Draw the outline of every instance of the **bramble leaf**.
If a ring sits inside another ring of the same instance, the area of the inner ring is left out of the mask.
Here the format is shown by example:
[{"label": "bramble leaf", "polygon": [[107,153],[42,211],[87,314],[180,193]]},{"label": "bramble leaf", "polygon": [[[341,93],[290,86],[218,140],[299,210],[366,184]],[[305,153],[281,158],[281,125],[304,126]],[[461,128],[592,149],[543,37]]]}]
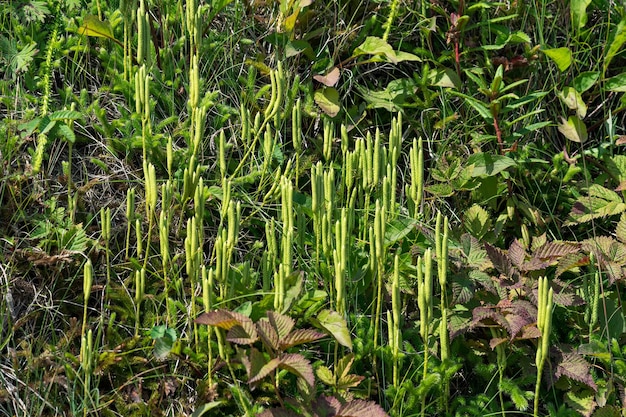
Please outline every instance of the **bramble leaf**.
[{"label": "bramble leaf", "polygon": [[288,335],[280,341],[280,348],[284,350],[285,349],[298,345],[311,342],[326,337],[326,334],[317,331],[312,329],[297,329]]},{"label": "bramble leaf", "polygon": [[571,352],[569,353],[559,352],[557,356],[557,362],[555,370],[555,374],[556,380],[562,376],[565,376],[584,384],[595,391],[597,391],[597,386],[590,373],[590,365],[581,355]]},{"label": "bramble leaf", "polygon": [[282,354],[279,359],[279,368],[285,369],[306,381],[310,387],[314,387],[315,380],[312,367],[309,361],[301,354]]},{"label": "bramble leaf", "polygon": [[289,317],[285,315],[272,311],[268,311],[267,314],[269,321],[275,330],[278,336],[279,340],[281,340],[287,336],[291,331],[295,325],[295,321]]}]

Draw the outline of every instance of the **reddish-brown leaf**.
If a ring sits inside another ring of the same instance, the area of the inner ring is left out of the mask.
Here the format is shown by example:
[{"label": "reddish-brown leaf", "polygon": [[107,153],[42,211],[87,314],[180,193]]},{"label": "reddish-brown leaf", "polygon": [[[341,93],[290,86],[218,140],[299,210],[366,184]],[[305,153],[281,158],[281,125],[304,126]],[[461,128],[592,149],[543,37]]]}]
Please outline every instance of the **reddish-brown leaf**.
[{"label": "reddish-brown leaf", "polygon": [[341,406],[336,415],[336,417],[389,417],[387,413],[377,404],[373,402],[369,401],[360,400],[356,400],[345,404]]},{"label": "reddish-brown leaf", "polygon": [[283,350],[293,346],[314,341],[323,338],[327,336],[326,334],[312,329],[298,329],[288,334],[288,335],[280,341],[280,346]]},{"label": "reddish-brown leaf", "polygon": [[310,388],[314,386],[315,379],[312,367],[309,361],[301,354],[284,354],[279,357],[279,366],[281,369],[285,369],[306,381]]},{"label": "reddish-brown leaf", "polygon": [[590,373],[590,366],[583,356],[573,352],[567,353],[563,353],[559,352],[557,356],[557,362],[555,372],[555,376],[557,379],[562,376],[565,376],[584,384],[595,391],[597,391],[597,387]]},{"label": "reddish-brown leaf", "polygon": [[278,335],[279,340],[281,340],[289,334],[293,328],[295,324],[294,320],[287,316],[273,311],[268,311],[267,316],[270,322],[276,331]]}]

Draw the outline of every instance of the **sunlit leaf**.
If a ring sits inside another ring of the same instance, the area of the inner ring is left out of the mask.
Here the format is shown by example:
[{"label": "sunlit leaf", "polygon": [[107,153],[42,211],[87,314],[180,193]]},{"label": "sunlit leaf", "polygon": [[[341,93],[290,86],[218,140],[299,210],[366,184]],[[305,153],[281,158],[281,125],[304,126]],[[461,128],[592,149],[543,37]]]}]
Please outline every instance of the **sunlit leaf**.
[{"label": "sunlit leaf", "polygon": [[562,116],[561,121],[558,125],[558,130],[568,139],[575,142],[583,143],[587,140],[588,136],[586,127],[583,121],[579,117],[575,116],[571,116],[566,120]]},{"label": "sunlit leaf", "polygon": [[456,71],[447,67],[442,69],[433,69],[429,72],[428,77],[429,84],[433,86],[461,89],[462,83]]},{"label": "sunlit leaf", "polygon": [[100,37],[109,39],[121,45],[123,45],[113,36],[113,31],[109,22],[100,21],[98,17],[93,15],[88,15],[83,19],[83,23],[78,29],[78,34],[87,36],[96,37]]},{"label": "sunlit leaf", "polygon": [[353,57],[357,57],[363,55],[381,55],[387,58],[387,60],[393,63],[398,63],[397,55],[391,46],[387,42],[382,39],[378,37],[369,36],[360,46],[355,49],[352,55]]},{"label": "sunlit leaf", "polygon": [[314,95],[314,99],[316,103],[327,115],[331,117],[335,117],[339,112],[341,108],[339,98],[339,93],[335,88],[331,87],[325,87],[315,91]]},{"label": "sunlit leaf", "polygon": [[319,366],[316,370],[316,374],[319,380],[325,384],[330,386],[334,386],[336,382],[335,380],[335,376],[331,370],[327,367],[323,366]]},{"label": "sunlit leaf", "polygon": [[352,342],[349,330],[348,329],[346,320],[337,312],[329,310],[322,310],[317,317],[317,323],[337,340],[337,342],[351,350],[352,350]]},{"label": "sunlit leaf", "polygon": [[542,52],[555,62],[560,71],[563,72],[569,68],[571,64],[572,60],[572,54],[568,47],[562,47],[561,48],[549,49],[542,50]]},{"label": "sunlit leaf", "polygon": [[570,5],[570,14],[571,18],[572,28],[577,31],[585,26],[587,22],[587,15],[586,10],[592,0],[571,0]]}]

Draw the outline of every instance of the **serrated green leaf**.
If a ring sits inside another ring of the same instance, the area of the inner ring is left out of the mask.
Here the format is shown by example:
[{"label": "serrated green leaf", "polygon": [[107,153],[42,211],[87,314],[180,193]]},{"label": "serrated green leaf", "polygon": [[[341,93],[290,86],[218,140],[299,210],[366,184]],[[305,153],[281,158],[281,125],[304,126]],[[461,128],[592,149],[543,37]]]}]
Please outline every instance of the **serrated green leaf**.
[{"label": "serrated green leaf", "polygon": [[425,187],[425,190],[429,193],[434,195],[438,197],[448,197],[454,195],[455,189],[449,184],[435,184]]},{"label": "serrated green leaf", "polygon": [[626,213],[622,213],[620,220],[617,225],[616,227],[616,231],[615,231],[617,239],[623,243],[626,243]]},{"label": "serrated green leaf", "polygon": [[61,110],[50,113],[48,116],[51,120],[58,120],[62,121],[69,120],[77,120],[82,118],[83,117],[82,113],[76,111],[70,110]]},{"label": "serrated green leaf", "polygon": [[480,239],[491,230],[492,226],[491,220],[488,212],[483,208],[477,204],[475,204],[465,212],[463,223],[468,232],[477,239]]},{"label": "serrated green leaf", "polygon": [[339,98],[339,94],[337,90],[333,87],[324,87],[324,88],[316,90],[314,94],[314,100],[324,113],[331,117],[335,117],[339,112],[341,108]]},{"label": "serrated green leaf", "polygon": [[508,378],[504,378],[499,384],[499,388],[510,397],[515,407],[519,411],[524,411],[528,408],[529,404],[529,398],[532,398],[533,393],[528,391],[524,391],[512,380]]},{"label": "serrated green leaf", "polygon": [[61,136],[70,143],[74,145],[76,138],[74,132],[67,124],[63,123],[62,123],[58,125],[57,126],[57,131],[60,136]]},{"label": "serrated green leaf", "polygon": [[352,342],[349,330],[348,331],[347,323],[343,317],[337,312],[329,310],[322,310],[317,317],[317,324],[325,330],[337,340],[337,342],[351,350],[352,350]]},{"label": "serrated green leaf", "polygon": [[486,252],[482,247],[478,239],[469,234],[465,233],[460,237],[460,242],[463,253],[470,267],[480,270],[484,270],[490,267],[491,263]]},{"label": "serrated green leaf", "polygon": [[329,386],[335,386],[336,382],[335,380],[335,376],[332,371],[328,368],[324,366],[321,366],[317,368],[316,373],[317,376],[320,381]]},{"label": "serrated green leaf", "polygon": [[588,139],[587,129],[583,121],[577,116],[571,116],[566,120],[561,117],[561,121],[558,125],[558,130],[568,139],[575,142],[579,143],[583,143]]},{"label": "serrated green leaf", "polygon": [[563,72],[569,68],[571,64],[572,60],[572,54],[568,47],[562,47],[561,48],[549,49],[542,50],[542,52],[548,56],[552,60],[556,63],[560,71]]},{"label": "serrated green leaf", "polygon": [[589,417],[598,404],[595,401],[594,396],[592,392],[587,390],[580,392],[569,390],[565,395],[565,401],[571,408],[579,413],[584,416]]}]

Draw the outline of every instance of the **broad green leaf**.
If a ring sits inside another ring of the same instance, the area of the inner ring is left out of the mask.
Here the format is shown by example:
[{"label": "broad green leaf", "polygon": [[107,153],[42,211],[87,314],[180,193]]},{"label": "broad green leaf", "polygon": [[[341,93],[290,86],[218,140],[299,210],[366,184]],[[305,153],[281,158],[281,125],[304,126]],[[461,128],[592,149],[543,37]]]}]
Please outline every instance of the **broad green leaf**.
[{"label": "broad green leaf", "polygon": [[542,52],[554,61],[561,72],[563,72],[569,68],[572,62],[572,54],[568,47],[562,47],[561,48],[549,49],[542,50]]},{"label": "broad green leaf", "polygon": [[158,325],[160,326],[155,326],[151,329],[150,334],[151,338],[155,341],[154,349],[153,353],[157,359],[163,359],[168,356],[172,348],[174,343],[177,339],[176,331],[175,330],[164,325]]},{"label": "broad green leaf", "polygon": [[615,29],[611,37],[612,40],[609,47],[605,57],[604,62],[603,73],[606,73],[607,69],[615,55],[617,54],[623,45],[626,41],[626,17],[625,15]]},{"label": "broad green leaf", "polygon": [[109,39],[121,45],[121,42],[114,38],[113,32],[111,26],[109,22],[104,22],[100,21],[98,17],[93,15],[87,15],[83,20],[82,26],[78,28],[78,34],[87,36],[96,37],[100,37]]},{"label": "broad green leaf", "polygon": [[48,116],[44,116],[40,124],[40,134],[44,135],[51,131],[56,125],[58,121],[52,120],[50,120]]},{"label": "broad green leaf", "polygon": [[21,124],[18,127],[21,132],[20,136],[23,138],[29,136],[39,127],[41,120],[40,118],[37,118]]},{"label": "broad green leaf", "polygon": [[478,153],[471,155],[467,160],[465,165],[469,166],[473,165],[472,177],[485,176],[493,176],[510,167],[516,165],[516,162],[512,159],[506,156],[486,153]]},{"label": "broad green leaf", "polygon": [[354,50],[352,57],[357,57],[363,55],[382,55],[386,57],[388,61],[394,63],[398,62],[397,56],[395,52],[391,46],[385,41],[379,37],[375,37],[369,36],[363,43]]},{"label": "broad green leaf", "polygon": [[583,121],[577,116],[571,116],[566,120],[561,117],[561,121],[558,126],[558,130],[568,139],[575,142],[582,143],[586,141],[588,136],[586,127]]},{"label": "broad green leaf", "polygon": [[315,91],[314,95],[314,99],[317,104],[322,110],[326,114],[331,117],[335,117],[339,112],[341,108],[339,100],[339,93],[335,88],[331,87],[325,87]]},{"label": "broad green leaf", "polygon": [[570,5],[570,12],[572,28],[576,31],[580,30],[586,25],[587,21],[587,15],[586,10],[592,0],[571,0]]},{"label": "broad green leaf", "polygon": [[395,51],[396,57],[396,61],[399,62],[408,61],[419,62],[423,61],[419,57],[413,54],[407,52],[401,51]]},{"label": "broad green leaf", "polygon": [[385,235],[385,245],[391,245],[397,242],[405,237],[412,231],[414,231],[419,222],[419,220],[408,217],[402,217],[396,219],[386,226]]},{"label": "broad green leaf", "polygon": [[352,343],[350,333],[347,326],[347,323],[343,317],[337,312],[329,310],[322,310],[317,317],[317,323],[325,330],[336,339],[338,343],[352,350]]},{"label": "broad green leaf", "polygon": [[606,80],[604,84],[604,88],[609,91],[618,92],[626,92],[626,71],[616,76],[610,78]]},{"label": "broad green leaf", "polygon": [[599,78],[600,74],[598,71],[588,71],[582,73],[575,77],[572,84],[580,94],[586,91],[590,88],[596,83]]},{"label": "broad green leaf", "polygon": [[307,41],[301,40],[292,40],[294,41],[289,41],[285,47],[285,53],[287,58],[295,56],[302,53],[311,60],[315,58],[313,50],[311,46]]},{"label": "broad green leaf", "polygon": [[571,110],[575,110],[579,118],[582,119],[586,116],[587,111],[587,107],[582,98],[581,94],[577,90],[572,87],[567,86],[563,90],[557,93],[562,102]]},{"label": "broad green leaf", "polygon": [[435,86],[449,88],[461,89],[462,83],[457,73],[453,70],[449,68],[444,68],[442,69],[433,69],[429,72],[428,77],[428,81],[431,86]]}]

